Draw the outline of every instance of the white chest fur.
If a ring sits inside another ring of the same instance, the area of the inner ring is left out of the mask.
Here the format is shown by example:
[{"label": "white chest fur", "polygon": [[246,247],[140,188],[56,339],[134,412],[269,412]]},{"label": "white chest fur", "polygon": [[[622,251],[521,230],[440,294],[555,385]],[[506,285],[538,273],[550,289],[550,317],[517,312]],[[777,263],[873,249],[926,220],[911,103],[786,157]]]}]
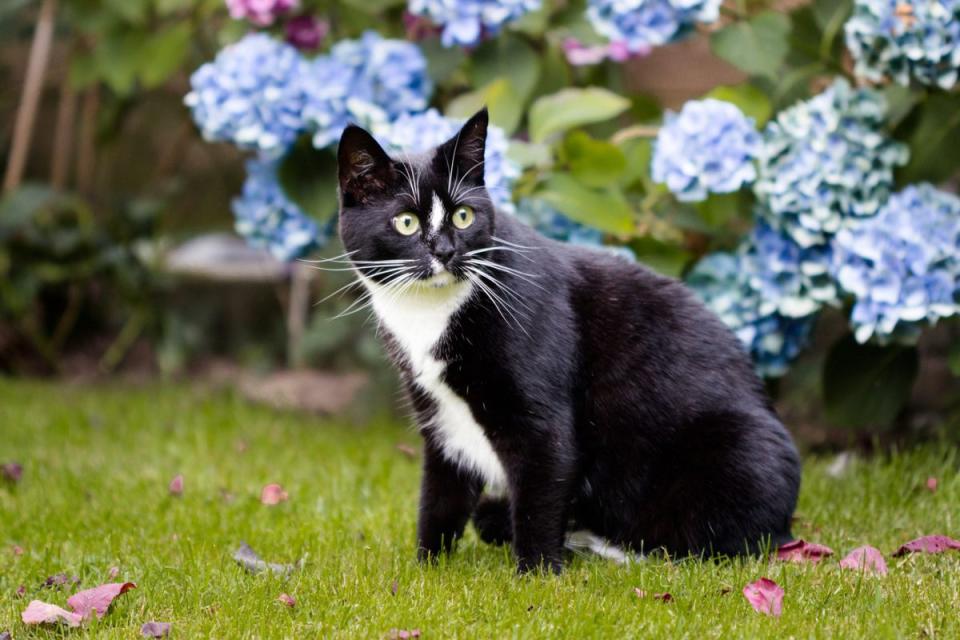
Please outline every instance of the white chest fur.
[{"label": "white chest fur", "polygon": [[497,490],[506,488],[506,476],[502,465],[483,430],[476,421],[468,404],[443,381],[444,363],[434,357],[432,351],[446,331],[451,318],[472,293],[472,284],[460,283],[438,288],[416,287],[398,296],[371,281],[363,279],[371,293],[373,307],[381,322],[392,335],[402,350],[410,365],[414,382],[428,394],[437,407],[431,425],[445,456],[454,463],[472,470],[483,478],[491,489]]}]

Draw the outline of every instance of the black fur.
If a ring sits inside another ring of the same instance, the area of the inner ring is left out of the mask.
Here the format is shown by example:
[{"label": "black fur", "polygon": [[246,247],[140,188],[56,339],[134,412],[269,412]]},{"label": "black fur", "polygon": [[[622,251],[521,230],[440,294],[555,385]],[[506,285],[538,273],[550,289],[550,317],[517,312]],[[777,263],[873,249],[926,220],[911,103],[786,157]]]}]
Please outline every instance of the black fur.
[{"label": "black fur", "polygon": [[[354,260],[417,259],[418,278],[431,276],[429,261],[440,245],[448,271],[464,279],[471,249],[500,246],[482,256],[500,266],[486,271],[515,292],[516,299],[501,291],[513,310],[510,316],[477,291],[459,310],[433,354],[446,365],[442,379],[467,403],[508,474],[508,501],[481,498],[483,480],[445,458],[431,428],[434,400],[411,380],[403,354],[395,352],[426,441],[418,535],[420,558],[448,550],[472,514],[484,541],[512,542],[521,571],[544,565],[559,572],[565,531],[581,527],[638,551],[665,550],[672,555],[736,555],[787,542],[800,481],[799,460],[791,438],[772,408],[745,352],[730,331],[681,284],[619,257],[546,239],[511,215],[496,212],[483,188],[473,189],[457,203],[448,189],[448,173],[482,188],[482,160],[487,121],[485,110],[470,120],[458,136],[432,154],[411,160],[389,159],[366,132],[353,126],[345,132],[340,146],[341,234]],[[389,222],[400,211],[414,211],[427,219],[434,191],[449,209],[468,203],[476,212],[476,223],[465,231],[446,223],[439,238],[400,236]],[[405,176],[417,177],[419,200]]]}]

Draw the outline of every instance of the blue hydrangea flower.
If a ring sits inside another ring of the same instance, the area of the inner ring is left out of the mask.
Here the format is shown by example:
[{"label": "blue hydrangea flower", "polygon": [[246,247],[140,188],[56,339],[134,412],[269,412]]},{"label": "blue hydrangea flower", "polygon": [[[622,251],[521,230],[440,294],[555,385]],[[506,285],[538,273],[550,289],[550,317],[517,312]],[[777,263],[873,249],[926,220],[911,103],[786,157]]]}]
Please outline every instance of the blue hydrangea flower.
[{"label": "blue hydrangea flower", "polygon": [[293,142],[304,126],[302,115],[304,96],[302,81],[306,74],[306,63],[294,47],[263,34],[251,34],[221,50],[213,62],[202,65],[191,77],[191,90],[185,98],[185,104],[191,108],[193,117],[206,139],[231,142],[240,147],[275,157],[281,155]]},{"label": "blue hydrangea flower", "polygon": [[408,9],[410,13],[425,17],[442,27],[441,41],[444,47],[477,45],[484,35],[495,36],[507,24],[516,20],[530,12],[538,10],[541,6],[543,0],[409,0]]},{"label": "blue hydrangea flower", "polygon": [[719,100],[688,101],[679,113],[668,112],[656,139],[651,167],[653,180],[666,185],[681,201],[702,201],[710,193],[728,193],[736,191],[756,178],[755,159],[759,150],[760,138],[752,118],[747,118],[735,105]]},{"label": "blue hydrangea flower", "polygon": [[277,159],[253,158],[246,163],[247,175],[241,195],[233,200],[232,207],[235,217],[235,230],[252,245],[266,248],[279,260],[290,261],[303,255],[314,247],[321,246],[329,239],[329,229],[321,230],[313,219],[284,194],[277,172],[279,163]]},{"label": "blue hydrangea flower", "polygon": [[[458,132],[463,123],[459,120],[443,117],[435,108],[419,114],[403,115],[390,124],[384,123],[373,128],[374,135],[384,144],[388,151],[396,153],[417,153],[437,146],[448,140]],[[514,181],[520,176],[520,170],[507,156],[508,140],[503,130],[491,124],[488,129],[485,151],[484,166],[485,183],[492,200],[498,209],[512,213],[516,210],[512,200],[512,188]]]},{"label": "blue hydrangea flower", "polygon": [[892,191],[894,167],[906,163],[908,147],[889,138],[881,129],[886,110],[885,100],[876,92],[868,89],[852,89],[845,80],[839,79],[821,94],[781,112],[765,129],[759,157],[758,176],[754,189],[762,207],[762,213],[772,225],[783,230],[804,248],[824,243],[849,220],[874,215]]},{"label": "blue hydrangea flower", "polygon": [[687,282],[708,307],[732,330],[750,355],[759,374],[770,378],[784,375],[791,363],[808,344],[816,317],[816,313],[800,317],[788,317],[776,311],[777,304],[771,304],[758,289],[753,287],[746,275],[755,263],[748,259],[743,251],[735,253],[716,253],[704,257],[688,276]]},{"label": "blue hydrangea flower", "polygon": [[416,44],[398,40],[385,39],[373,31],[366,31],[361,39],[341,41],[333,47],[328,56],[320,56],[311,63],[305,83],[306,102],[303,112],[304,119],[314,132],[313,143],[319,149],[336,143],[345,126],[351,122],[370,127],[390,121],[403,114],[421,112],[428,106],[432,85],[427,72],[427,61]]},{"label": "blue hydrangea flower", "polygon": [[774,311],[788,318],[801,318],[816,313],[823,305],[837,303],[838,296],[831,270],[832,249],[828,244],[802,247],[780,231],[761,220],[756,225],[753,231],[740,250],[744,275],[750,288],[758,292],[760,299],[761,311],[766,314]]},{"label": "blue hydrangea flower", "polygon": [[914,340],[924,326],[960,312],[960,197],[938,190],[927,183],[908,187],[891,198],[875,217],[863,220],[840,231],[834,239],[833,271],[841,287],[856,298],[851,317],[857,340],[861,343],[873,338],[881,342],[892,340]]},{"label": "blue hydrangea flower", "polygon": [[612,42],[623,42],[632,53],[640,53],[680,38],[692,29],[695,23],[710,23],[717,20],[722,0],[588,0],[587,16],[596,31]]},{"label": "blue hydrangea flower", "polygon": [[881,81],[885,78],[891,78],[902,85],[909,85],[912,79],[925,85],[949,89],[956,84],[960,75],[960,0],[856,0],[853,14],[845,26],[846,43],[856,61],[855,73],[872,81]]},{"label": "blue hydrangea flower", "polygon": [[603,244],[604,236],[600,230],[584,225],[569,218],[554,208],[544,200],[537,198],[524,198],[518,202],[516,209],[516,216],[544,235],[552,239],[576,245],[592,247],[613,253],[634,262],[636,258],[630,248]]}]

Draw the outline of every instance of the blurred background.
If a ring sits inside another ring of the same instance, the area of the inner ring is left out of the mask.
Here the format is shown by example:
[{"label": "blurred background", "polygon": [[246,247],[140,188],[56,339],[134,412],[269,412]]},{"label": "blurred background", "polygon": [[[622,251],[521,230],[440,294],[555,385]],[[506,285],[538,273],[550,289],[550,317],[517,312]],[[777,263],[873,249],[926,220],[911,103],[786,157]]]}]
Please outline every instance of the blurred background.
[{"label": "blurred background", "polygon": [[487,151],[486,182],[505,215],[517,215],[552,237],[619,253],[666,274],[686,280],[740,337],[794,433],[806,449],[891,446],[933,438],[960,439],[960,198],[960,0],[823,0],[443,1],[409,0],[5,0],[0,15],[0,375],[50,378],[66,384],[142,383],[165,378],[221,386],[282,409],[351,416],[360,424],[376,413],[398,411],[397,385],[349,271],[317,271],[307,260],[338,256],[334,151],[339,132],[351,120],[367,126],[394,152],[441,143],[480,105],[489,105],[493,124]]}]

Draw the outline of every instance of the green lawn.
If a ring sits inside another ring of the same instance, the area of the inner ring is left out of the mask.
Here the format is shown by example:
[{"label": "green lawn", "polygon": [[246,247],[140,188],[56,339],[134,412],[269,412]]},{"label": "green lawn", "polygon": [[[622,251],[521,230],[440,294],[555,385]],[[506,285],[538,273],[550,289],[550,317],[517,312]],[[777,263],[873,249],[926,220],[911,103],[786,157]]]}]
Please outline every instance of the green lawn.
[{"label": "green lawn", "polygon": [[[392,629],[421,629],[423,638],[592,637],[782,637],[960,638],[960,552],[890,559],[890,576],[868,579],[828,561],[818,566],[772,564],[758,560],[717,563],[645,561],[623,568],[598,559],[575,559],[561,577],[517,577],[507,550],[485,546],[470,532],[457,553],[436,567],[424,568],[412,561],[419,464],[396,450],[397,443],[419,444],[411,429],[387,423],[362,428],[260,409],[230,395],[171,385],[98,389],[0,380],[0,462],[17,460],[25,467],[18,487],[0,486],[0,631],[10,630],[15,638],[87,637],[134,638],[145,620],[173,622],[175,638],[382,638]],[[844,552],[867,542],[889,552],[908,539],[927,533],[960,534],[960,482],[956,452],[943,445],[856,463],[841,480],[825,473],[830,460],[807,460],[795,534]],[[106,581],[112,565],[139,587],[118,600],[109,616],[82,629],[27,629],[19,615],[33,597],[64,606],[68,593],[38,587],[52,573],[78,574],[86,588]],[[289,563],[305,556],[305,567],[289,577],[247,575],[229,557],[240,541],[248,541],[266,560]],[[781,619],[756,614],[739,592],[743,585],[765,574],[786,589]],[[260,488],[279,481],[290,494],[289,502],[270,508],[259,503]],[[634,588],[674,595],[670,604],[636,598]],[[167,482],[180,472],[186,480],[182,498],[168,496]],[[298,600],[293,610],[276,601],[284,591]],[[936,494],[922,488],[928,475],[940,478]],[[28,591],[22,599],[14,594],[21,583]],[[26,551],[17,557],[10,549],[15,543]]]}]

